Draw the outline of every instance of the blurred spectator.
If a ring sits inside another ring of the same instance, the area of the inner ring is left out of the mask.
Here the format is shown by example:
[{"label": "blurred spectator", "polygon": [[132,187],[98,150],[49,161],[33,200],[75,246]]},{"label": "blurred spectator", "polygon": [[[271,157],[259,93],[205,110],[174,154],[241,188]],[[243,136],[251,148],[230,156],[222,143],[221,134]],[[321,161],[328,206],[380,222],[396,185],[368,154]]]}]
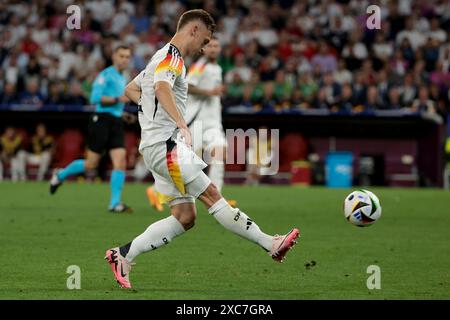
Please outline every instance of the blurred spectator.
[{"label": "blurred spectator", "polygon": [[244,54],[237,54],[235,58],[234,63],[234,67],[227,73],[225,77],[225,81],[226,83],[230,83],[234,78],[234,74],[238,74],[241,80],[245,82],[246,82],[250,80],[252,72],[250,68],[245,64],[245,58]]},{"label": "blurred spectator", "polygon": [[396,42],[397,44],[401,44],[404,39],[408,39],[413,49],[414,50],[418,49],[418,47],[424,44],[425,40],[424,35],[420,32],[416,30],[415,31],[414,24],[415,22],[413,17],[408,17],[405,22],[405,29],[399,32],[396,37]]},{"label": "blurred spectator", "polygon": [[369,84],[365,82],[366,80],[363,73],[358,71],[355,75],[355,80],[353,84],[353,92],[354,102],[357,104],[361,104],[364,102],[366,95],[366,89],[368,85]]},{"label": "blurred spectator", "polygon": [[347,69],[345,61],[346,60],[340,59],[338,63],[338,68],[334,73],[333,77],[336,82],[341,85],[347,83],[351,83],[353,78],[353,76],[351,72]]},{"label": "blurred spectator", "polygon": [[322,74],[327,73],[334,72],[337,68],[337,62],[336,57],[332,54],[331,54],[327,44],[324,42],[322,42],[319,47],[319,52],[315,55],[314,56],[311,61],[312,65],[318,65]]},{"label": "blurred spectator", "polygon": [[45,175],[49,168],[52,158],[53,151],[54,147],[54,138],[47,134],[47,130],[44,124],[41,123],[36,126],[36,130],[35,134],[31,139],[31,152],[27,156],[26,161],[28,164],[37,165],[38,167],[37,180],[42,181]]},{"label": "blurred spectator", "polygon": [[235,73],[233,77],[232,82],[227,85],[227,87],[225,99],[225,104],[230,105],[238,105],[242,103],[243,102],[243,98],[245,85],[242,79],[238,73]]},{"label": "blurred spectator", "polygon": [[[183,8],[180,2],[175,0],[169,0],[165,1],[162,1],[159,10],[160,16],[163,17],[163,21],[167,24],[169,24],[173,21],[175,21],[178,15]],[[137,6],[137,17],[131,20],[138,20],[133,24],[137,25],[138,33],[144,30],[148,29],[147,22],[142,17],[142,15],[146,16],[145,13],[145,8],[142,3]],[[139,12],[141,12],[141,17],[140,17]],[[139,16],[140,18],[141,20],[139,20]]]},{"label": "blurred spectator", "polygon": [[19,96],[19,103],[22,104],[34,105],[38,107],[40,107],[43,105],[44,99],[39,91],[39,84],[37,78],[30,78],[27,83],[26,86],[26,90],[22,92]]},{"label": "blurred spectator", "polygon": [[390,86],[389,82],[389,78],[386,70],[382,69],[376,75],[376,79],[375,81],[378,92],[379,100],[383,105],[382,109],[386,108],[383,106],[388,103],[389,87]]},{"label": "blurred spectator", "polygon": [[430,99],[429,98],[429,91],[427,87],[422,86],[419,90],[418,97],[418,98],[414,100],[412,104],[411,109],[413,112],[420,112],[429,113],[431,114],[436,113],[436,107],[435,102]]},{"label": "blurred spectator", "polygon": [[440,67],[442,71],[446,72],[450,72],[450,45],[446,45],[446,46],[440,48],[439,59],[437,65],[438,66]]},{"label": "blurred spectator", "polygon": [[35,54],[39,48],[39,46],[37,42],[33,40],[33,30],[31,26],[27,26],[26,32],[23,38],[22,39],[21,48],[22,52],[23,52],[29,55]]},{"label": "blurred spectator", "polygon": [[264,94],[264,85],[260,79],[259,73],[253,72],[250,80],[245,85],[243,93],[243,100],[245,104],[254,104],[255,108],[259,110],[262,106]]},{"label": "blurred spectator", "polygon": [[317,97],[313,104],[314,107],[318,109],[326,109],[326,110],[330,109],[330,105],[327,100],[327,96],[326,89],[322,87],[322,88],[319,89]]},{"label": "blurred spectator", "polygon": [[276,59],[276,54],[275,52],[271,52],[270,54],[265,56],[262,60],[259,66],[259,70],[260,77],[263,82],[269,81],[273,81],[275,78],[276,73],[278,68],[279,68],[279,62],[277,58]]},{"label": "blurred spectator", "polygon": [[330,71],[330,73],[325,74],[323,78],[323,82],[321,85],[321,90],[323,89],[325,93],[326,97],[326,100],[329,105],[332,105],[336,103],[339,99],[339,97],[341,93],[341,87],[338,83],[334,81],[333,75]]},{"label": "blurred spectator", "polygon": [[423,48],[423,56],[425,60],[426,64],[425,69],[429,72],[433,70],[434,69],[439,58],[439,50],[438,41],[431,38],[428,38],[427,42]]},{"label": "blurred spectator", "polygon": [[367,95],[363,110],[368,112],[372,112],[378,109],[381,109],[383,105],[380,101],[377,88],[376,86],[369,86],[367,90]]},{"label": "blurred spectator", "polygon": [[393,110],[400,109],[403,107],[401,103],[399,90],[397,87],[393,87],[391,88],[390,88],[388,96],[388,104],[389,108]]},{"label": "blurred spectator", "polygon": [[397,49],[394,54],[394,58],[390,61],[390,66],[394,73],[398,75],[400,77],[404,76],[409,65],[408,61],[404,58],[402,51],[399,49]]},{"label": "blurred spectator", "polygon": [[299,81],[299,91],[303,99],[308,105],[308,107],[314,107],[313,105],[316,95],[318,91],[318,85],[309,72],[301,74]]},{"label": "blurred spectator", "polygon": [[414,80],[412,74],[411,75],[410,73],[405,76],[403,84],[401,85],[399,89],[401,93],[401,97],[402,105],[407,106],[411,106],[412,103],[417,93],[417,88],[415,84],[414,85]]},{"label": "blurred spectator", "polygon": [[0,180],[3,180],[4,165],[2,164],[8,163],[10,164],[11,174],[11,180],[15,182],[21,180],[26,180],[25,169],[26,153],[23,149],[23,142],[22,138],[13,127],[7,127],[4,133],[0,139],[0,148],[1,152],[0,157]]},{"label": "blurred spectator", "polygon": [[408,38],[403,38],[403,39],[401,42],[399,47],[402,54],[402,56],[408,63],[408,65],[410,65],[414,64],[415,56],[415,51],[412,46]]},{"label": "blurred spectator", "polygon": [[352,110],[354,105],[353,98],[352,86],[347,83],[342,86],[342,94],[340,99],[339,102],[335,103],[330,109],[332,112],[350,114]]},{"label": "blurred spectator", "polygon": [[7,82],[4,86],[4,88],[0,94],[0,104],[8,104],[16,102],[16,88],[14,84]]},{"label": "blurred spectator", "polygon": [[78,81],[74,80],[73,79],[70,83],[68,92],[66,96],[65,101],[70,104],[79,105],[83,105],[87,104],[88,101],[86,96],[82,89],[81,85]]},{"label": "blurred spectator", "polygon": [[[45,96],[46,103],[83,104],[89,96],[92,81],[100,70],[111,64],[110,56],[115,45],[120,42],[129,44],[134,50],[129,73],[130,77],[144,68],[152,54],[169,40],[179,14],[189,8],[204,7],[216,18],[218,36],[224,51],[219,59],[228,89],[224,99],[225,107],[245,101],[249,104],[255,103],[257,111],[263,105],[282,102],[311,107],[324,96],[328,104],[335,105],[342,99],[330,99],[330,88],[321,91],[319,100],[318,83],[324,84],[327,73],[332,73],[337,86],[352,85],[353,104],[362,105],[366,102],[368,87],[375,84],[379,102],[383,102],[380,107],[387,108],[391,86],[397,86],[401,104],[410,106],[417,95],[417,86],[435,87],[433,97],[441,113],[450,103],[450,47],[448,34],[450,30],[450,1],[429,0],[425,4],[410,0],[373,2],[381,7],[382,31],[370,31],[363,27],[368,1],[343,0],[309,1],[290,0],[284,1],[190,1],[172,0],[156,1],[104,0],[78,1],[83,16],[81,30],[66,30],[67,14],[59,1],[27,1],[3,0],[0,26],[0,103],[11,103],[19,101],[38,102]],[[38,89],[30,88],[30,82],[37,82]]]},{"label": "blurred spectator", "polygon": [[63,94],[61,88],[61,83],[59,82],[53,82],[49,84],[48,95],[45,101],[46,104],[50,104],[51,105],[56,104],[60,104],[64,102]]},{"label": "blurred spectator", "polygon": [[278,70],[275,77],[274,92],[274,97],[275,99],[278,103],[289,102],[291,96],[293,91],[293,87],[291,83],[286,79],[285,74],[283,70]]},{"label": "blurred spectator", "polygon": [[341,55],[345,58],[350,70],[358,69],[361,64],[361,61],[368,57],[368,51],[366,46],[361,40],[361,35],[359,30],[354,30],[350,36],[348,43],[344,48]]},{"label": "blurred spectator", "polygon": [[386,41],[385,36],[385,34],[380,32],[376,34],[375,38],[375,42],[372,46],[372,50],[373,50],[375,56],[379,59],[383,61],[388,61],[389,59],[393,54],[393,45],[390,41]]},{"label": "blurred spectator", "polygon": [[447,39],[447,34],[440,26],[439,18],[435,17],[431,19],[430,24],[430,29],[427,34],[427,38],[430,38],[437,41],[438,43],[439,44],[444,43]]}]

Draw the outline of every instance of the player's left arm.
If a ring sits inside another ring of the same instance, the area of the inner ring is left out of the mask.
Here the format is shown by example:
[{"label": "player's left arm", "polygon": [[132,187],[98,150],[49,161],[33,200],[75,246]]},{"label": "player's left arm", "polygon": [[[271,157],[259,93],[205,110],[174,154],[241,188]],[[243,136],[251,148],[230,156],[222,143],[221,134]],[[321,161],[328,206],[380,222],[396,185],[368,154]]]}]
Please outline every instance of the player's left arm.
[{"label": "player's left arm", "polygon": [[221,96],[224,92],[224,87],[222,86],[218,86],[212,89],[203,89],[199,87],[192,84],[189,84],[188,91],[189,94],[198,95],[209,97],[214,96]]}]

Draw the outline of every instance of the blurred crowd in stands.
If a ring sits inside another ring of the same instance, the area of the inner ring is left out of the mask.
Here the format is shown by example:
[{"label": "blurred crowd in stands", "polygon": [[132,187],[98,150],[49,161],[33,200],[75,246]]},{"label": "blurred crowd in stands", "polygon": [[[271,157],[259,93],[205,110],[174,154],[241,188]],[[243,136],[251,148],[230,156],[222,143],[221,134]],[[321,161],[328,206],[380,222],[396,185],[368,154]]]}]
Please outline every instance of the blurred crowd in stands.
[{"label": "blurred crowd in stands", "polygon": [[[334,112],[368,112],[379,109],[406,109],[446,115],[450,102],[450,0],[444,0],[292,0],[268,0],[264,1],[242,0],[177,0],[157,1],[98,0],[86,1],[62,0],[55,1],[47,0],[18,1],[4,0],[0,2],[0,104],[88,104],[92,81],[99,71],[109,64],[112,50],[119,43],[129,44],[134,52],[128,75],[130,79],[145,66],[154,52],[169,40],[176,26],[177,19],[184,10],[202,7],[215,17],[218,27],[216,34],[224,47],[219,62],[223,69],[226,92],[223,98],[225,107],[241,105],[257,110],[328,109]],[[77,4],[81,9],[81,30],[69,30],[66,26],[67,6]],[[367,7],[374,4],[381,8],[381,30],[370,30],[366,27]]]}]

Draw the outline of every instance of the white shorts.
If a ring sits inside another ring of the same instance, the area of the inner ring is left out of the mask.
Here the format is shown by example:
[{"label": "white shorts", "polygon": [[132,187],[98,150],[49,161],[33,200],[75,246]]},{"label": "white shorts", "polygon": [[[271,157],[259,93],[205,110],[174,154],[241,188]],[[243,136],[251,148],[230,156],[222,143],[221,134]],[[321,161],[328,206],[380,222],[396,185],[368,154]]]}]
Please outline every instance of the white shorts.
[{"label": "white shorts", "polygon": [[152,172],[155,182],[155,188],[158,193],[159,199],[162,203],[168,203],[171,205],[188,202],[194,202],[197,197],[204,192],[211,182],[210,180],[202,170],[207,166],[205,162],[195,154],[191,148],[181,141],[171,138],[165,142],[161,142],[145,148],[142,151],[143,158],[148,169]]}]

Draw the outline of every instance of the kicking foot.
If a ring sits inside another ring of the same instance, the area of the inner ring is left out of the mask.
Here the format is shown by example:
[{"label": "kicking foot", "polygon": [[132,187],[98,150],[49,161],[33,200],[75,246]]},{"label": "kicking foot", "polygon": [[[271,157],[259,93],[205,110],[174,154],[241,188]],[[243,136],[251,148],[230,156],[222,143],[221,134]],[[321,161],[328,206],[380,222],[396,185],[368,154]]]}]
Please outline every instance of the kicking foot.
[{"label": "kicking foot", "polygon": [[299,229],[295,228],[285,235],[281,236],[275,235],[273,242],[272,249],[269,253],[274,260],[280,263],[284,261],[287,253],[297,242],[297,238],[298,238],[300,234]]},{"label": "kicking foot", "polygon": [[132,213],[133,211],[133,209],[125,204],[124,203],[120,203],[115,206],[111,208],[109,208],[109,211],[113,213]]},{"label": "kicking foot", "polygon": [[151,186],[147,188],[146,193],[149,200],[150,205],[157,211],[160,212],[162,212],[164,208],[163,207],[158,198],[158,196],[156,190]]},{"label": "kicking foot", "polygon": [[118,247],[107,250],[104,258],[110,265],[113,272],[115,278],[119,285],[123,288],[131,288],[131,284],[129,280],[129,274],[131,270],[131,266],[135,263],[131,263],[123,257],[121,256],[120,252],[119,247]]},{"label": "kicking foot", "polygon": [[58,178],[58,174],[61,169],[55,169],[53,172],[50,182],[50,194],[53,195],[62,184],[63,182]]}]

